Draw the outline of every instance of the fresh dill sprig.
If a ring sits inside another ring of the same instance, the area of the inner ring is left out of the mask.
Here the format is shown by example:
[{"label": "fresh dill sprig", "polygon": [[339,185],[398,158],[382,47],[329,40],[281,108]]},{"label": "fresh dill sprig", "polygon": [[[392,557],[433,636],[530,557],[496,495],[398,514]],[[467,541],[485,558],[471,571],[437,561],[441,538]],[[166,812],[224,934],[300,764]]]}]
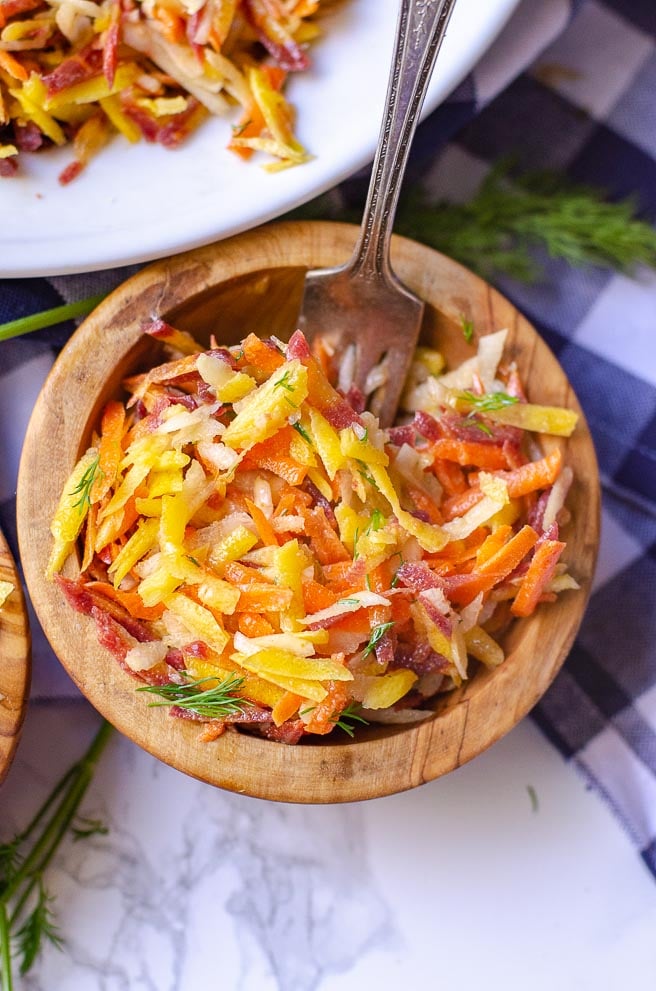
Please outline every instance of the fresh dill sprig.
[{"label": "fresh dill sprig", "polygon": [[372,512],[369,523],[363,534],[367,535],[372,532],[375,532],[381,529],[385,524],[385,518],[383,513],[379,509],[374,509]]},{"label": "fresh dill sprig", "polygon": [[[44,878],[46,870],[65,838],[76,831],[74,824],[81,803],[94,774],[99,759],[112,733],[112,727],[104,720],[85,755],[64,774],[24,829],[0,846],[0,988],[4,991],[13,990],[12,954],[20,958],[20,974],[24,976],[30,970],[46,941],[61,949],[63,941],[54,921],[52,908],[54,900],[47,890]],[[82,839],[97,832],[106,832],[106,828],[94,820],[81,820],[77,838]],[[85,821],[93,825],[84,829]]]},{"label": "fresh dill sprig", "polygon": [[363,479],[370,485],[377,490],[378,488],[377,484],[371,474],[368,472],[366,463],[360,459],[356,459],[358,466],[358,472]]},{"label": "fresh dill sprig", "polygon": [[46,940],[59,950],[63,949],[64,941],[55,923],[52,907],[54,899],[47,892],[40,876],[37,883],[37,900],[35,906],[16,933],[17,954],[20,958],[20,975],[25,976],[32,967]]},{"label": "fresh dill sprig", "polygon": [[399,578],[398,573],[400,569],[405,562],[404,558],[401,552],[397,552],[392,556],[397,556],[400,558],[398,567],[395,572],[391,582],[391,587],[396,588],[399,582]]},{"label": "fresh dill sprig", "polygon": [[139,687],[137,691],[158,695],[163,700],[148,703],[150,707],[175,706],[192,711],[204,717],[221,719],[241,712],[253,703],[237,694],[244,682],[244,676],[230,675],[213,688],[201,689],[202,685],[217,679],[207,677],[190,681],[182,685],[173,683],[162,685],[150,685]]},{"label": "fresh dill sprig", "polygon": [[600,190],[574,183],[563,176],[547,172],[515,173],[508,159],[503,159],[494,166],[471,201],[465,204],[429,203],[423,195],[414,194],[400,205],[395,226],[397,231],[430,245],[484,275],[504,274],[523,281],[535,281],[543,272],[531,249],[543,248],[551,258],[561,259],[573,266],[594,265],[626,272],[641,264],[656,267],[656,229],[636,217],[636,202],[632,199],[608,203]]},{"label": "fresh dill sprig", "polygon": [[532,812],[536,814],[539,810],[539,801],[538,796],[536,790],[533,785],[529,784],[526,788],[529,798]]},{"label": "fresh dill sprig", "polygon": [[20,846],[20,837],[16,837],[7,843],[0,844],[0,898],[4,890],[17,873],[20,867],[21,858],[19,850]]},{"label": "fresh dill sprig", "polygon": [[502,391],[477,395],[468,390],[465,390],[458,394],[458,398],[462,399],[472,408],[472,412],[476,412],[483,413],[498,410],[517,403],[519,398],[507,394]]},{"label": "fresh dill sprig", "polygon": [[249,119],[241,123],[231,126],[233,137],[237,137],[241,136],[246,129],[252,124],[252,121],[249,117]]},{"label": "fresh dill sprig", "polygon": [[109,831],[108,827],[100,819],[93,819],[86,817],[81,817],[71,828],[74,842],[89,838],[95,835],[107,835]]},{"label": "fresh dill sprig", "polygon": [[363,651],[362,656],[363,658],[369,656],[375,649],[389,629],[395,625],[393,620],[376,626],[372,630],[370,639]]},{"label": "fresh dill sprig", "polygon": [[477,395],[467,389],[458,394],[458,398],[468,404],[471,408],[464,422],[475,427],[487,436],[493,436],[493,432],[487,424],[479,419],[477,414],[481,413],[492,412],[517,403],[518,399],[503,392],[486,393],[482,395]]},{"label": "fresh dill sprig", "polygon": [[312,447],[312,441],[309,435],[303,426],[298,422],[296,422],[291,425],[307,443]]},{"label": "fresh dill sprig", "polygon": [[91,506],[91,490],[97,477],[102,476],[102,471],[99,467],[100,456],[98,454],[85,471],[76,487],[70,492],[70,496],[79,495],[79,499],[73,504],[74,508],[78,508],[81,514],[86,508]]},{"label": "fresh dill sprig", "polygon": [[352,702],[339,713],[333,716],[330,721],[345,732],[353,739],[355,727],[349,724],[355,722],[369,726],[369,722],[356,711],[360,706],[356,703]]},{"label": "fresh dill sprig", "polygon": [[274,389],[281,388],[289,392],[294,392],[294,387],[289,383],[290,376],[290,372],[288,368],[284,373],[279,380],[275,382],[273,387]]}]

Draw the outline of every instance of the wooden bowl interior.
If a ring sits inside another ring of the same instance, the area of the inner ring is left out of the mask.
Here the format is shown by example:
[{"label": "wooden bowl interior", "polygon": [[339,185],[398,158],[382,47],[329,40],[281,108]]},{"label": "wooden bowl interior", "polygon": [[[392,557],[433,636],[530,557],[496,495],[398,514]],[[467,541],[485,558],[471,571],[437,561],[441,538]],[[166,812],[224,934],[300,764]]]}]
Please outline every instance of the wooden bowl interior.
[{"label": "wooden bowl interior", "polygon": [[[75,460],[86,448],[105,401],[119,394],[123,377],[163,359],[162,346],[140,335],[141,319],[153,312],[208,344],[212,333],[220,343],[234,344],[249,332],[286,339],[295,328],[306,268],[332,265],[348,257],[356,229],[343,225],[309,223],[276,225],[150,267],[121,287],[84,323],[61,356],[36,407],[22,463],[19,484],[19,532],[28,583],[44,629],[67,670],[100,711],[140,745],[171,764],[212,783],[256,796],[289,801],[347,801],[396,792],[443,774],[476,755],[514,726],[541,696],[564,660],[581,619],[593,571],[598,537],[598,483],[594,451],[584,419],[570,440],[543,438],[545,450],[559,443],[577,475],[568,503],[576,523],[566,530],[567,559],[583,591],[566,594],[528,619],[514,623],[503,640],[508,659],[494,672],[481,668],[461,689],[437,698],[434,718],[416,726],[368,726],[353,742],[332,735],[291,748],[239,733],[228,733],[211,745],[197,743],[197,727],[168,717],[163,710],[146,710],[131,678],[96,644],[92,621],[63,608],[57,591],[42,578],[49,549],[48,526],[63,484]],[[462,317],[473,320],[477,336],[508,327],[507,356],[516,360],[533,401],[580,408],[552,352],[511,304],[470,272],[425,247],[398,238],[393,256],[399,276],[427,302],[420,340],[441,350],[451,368],[475,353],[462,334]],[[63,456],[47,475],[37,501],[28,479],[44,468],[44,438],[60,432]],[[79,397],[69,410],[66,404],[73,378],[79,383]],[[77,575],[80,562],[67,564],[69,577]]]},{"label": "wooden bowl interior", "polygon": [[0,783],[4,780],[14,756],[27,706],[30,680],[30,637],[26,606],[18,573],[2,532],[0,530],[0,581],[6,581],[15,586],[13,591],[0,609]]}]

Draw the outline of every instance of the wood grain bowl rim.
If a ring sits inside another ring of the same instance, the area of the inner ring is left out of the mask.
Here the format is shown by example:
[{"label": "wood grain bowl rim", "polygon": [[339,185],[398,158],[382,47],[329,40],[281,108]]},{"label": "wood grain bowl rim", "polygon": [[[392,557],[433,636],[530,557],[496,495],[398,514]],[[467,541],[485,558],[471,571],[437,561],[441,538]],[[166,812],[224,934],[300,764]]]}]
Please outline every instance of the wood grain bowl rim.
[{"label": "wood grain bowl rim", "polygon": [[[17,501],[20,546],[28,587],[45,632],[66,670],[95,707],[123,733],[163,761],[199,779],[236,792],[286,802],[313,803],[352,801],[397,793],[433,779],[469,761],[513,728],[541,697],[564,662],[582,618],[595,565],[599,531],[599,479],[594,448],[578,401],[551,351],[519,312],[499,293],[468,270],[433,250],[398,236],[393,242],[394,268],[406,284],[435,307],[429,313],[458,327],[463,314],[472,318],[480,334],[507,326],[511,350],[519,340],[529,344],[517,353],[525,369],[540,367],[540,381],[531,398],[577,409],[582,419],[569,442],[545,438],[545,447],[560,443],[575,466],[574,496],[579,525],[569,537],[568,551],[577,555],[576,573],[583,587],[514,625],[508,638],[511,652],[496,671],[479,671],[464,688],[452,693],[436,716],[413,726],[368,728],[355,741],[315,743],[289,747],[239,733],[226,733],[211,745],[197,743],[198,727],[158,709],[147,710],[133,680],[96,643],[92,620],[63,608],[59,593],[43,577],[50,545],[48,528],[60,491],[88,436],[90,418],[117,384],[116,365],[136,352],[143,317],[169,314],[212,288],[261,271],[334,265],[348,258],[358,230],[354,226],[327,222],[289,222],[273,224],[151,265],[119,286],[79,327],[56,362],[35,405],[21,462]],[[60,456],[53,468],[47,459],[55,438]],[[82,407],[69,399],[76,391],[84,397]],[[37,495],[30,481],[35,477],[43,479]],[[76,568],[69,560],[67,574],[75,578]],[[455,337],[442,342],[455,347]]]},{"label": "wood grain bowl rim", "polygon": [[14,589],[0,610],[0,785],[7,775],[15,754],[27,708],[31,675],[31,647],[29,623],[24,593],[18,572],[4,535],[0,529],[0,580],[12,582]]}]

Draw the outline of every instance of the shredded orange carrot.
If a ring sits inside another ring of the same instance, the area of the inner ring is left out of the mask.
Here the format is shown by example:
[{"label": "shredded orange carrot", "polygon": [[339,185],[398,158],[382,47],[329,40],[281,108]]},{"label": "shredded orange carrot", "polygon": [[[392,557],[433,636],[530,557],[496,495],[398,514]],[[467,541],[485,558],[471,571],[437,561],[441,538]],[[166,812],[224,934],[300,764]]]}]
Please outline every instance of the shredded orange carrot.
[{"label": "shredded orange carrot", "polygon": [[292,512],[295,506],[296,500],[296,494],[292,491],[287,491],[281,495],[277,505],[273,511],[272,518],[278,518]]},{"label": "shredded orange carrot", "polygon": [[292,590],[284,588],[279,588],[273,585],[256,583],[241,591],[239,600],[236,608],[236,612],[251,612],[255,611],[268,612],[285,612],[289,607],[292,600]]},{"label": "shredded orange carrot", "polygon": [[307,732],[323,735],[332,731],[342,711],[347,705],[349,698],[349,694],[344,682],[328,682],[328,695],[323,701],[314,707],[308,705],[307,710],[310,717],[306,725]]},{"label": "shredded orange carrot", "polygon": [[242,612],[238,617],[238,625],[239,631],[248,637],[258,637],[270,635],[276,632],[274,626],[263,616],[255,612]]},{"label": "shredded orange carrot", "polygon": [[316,509],[304,509],[302,513],[305,524],[306,533],[310,536],[317,559],[321,565],[328,565],[343,561],[351,562],[351,556],[339,539],[328,522],[323,507]]},{"label": "shredded orange carrot", "polygon": [[331,353],[322,338],[317,338],[313,343],[313,353],[316,360],[325,377],[328,379],[330,375],[331,359]]},{"label": "shredded orange carrot", "polygon": [[242,589],[248,589],[254,585],[258,585],[266,581],[266,577],[258,570],[254,568],[245,566],[237,562],[231,562],[226,565],[224,569],[224,579],[236,587]]},{"label": "shredded orange carrot", "polygon": [[123,454],[122,445],[125,417],[125,409],[122,403],[111,401],[104,408],[101,423],[101,434],[99,452],[98,472],[90,493],[92,502],[99,502],[109,492],[115,480]]},{"label": "shredded orange carrot", "polygon": [[407,490],[408,494],[418,509],[426,514],[430,522],[434,524],[439,524],[443,522],[442,515],[438,507],[428,494],[417,486],[407,485]]},{"label": "shredded orange carrot", "polygon": [[272,717],[273,721],[276,725],[280,725],[297,713],[300,707],[302,707],[305,701],[302,696],[297,695],[291,692],[286,692],[274,706],[272,710]]},{"label": "shredded orange carrot", "polygon": [[411,618],[410,601],[404,597],[397,595],[392,599],[391,612],[391,617],[398,627],[408,623]]},{"label": "shredded orange carrot", "polygon": [[4,50],[0,50],[0,68],[4,69],[12,77],[21,81],[27,81],[29,77],[27,70],[12,54]]},{"label": "shredded orange carrot", "polygon": [[322,571],[328,589],[336,593],[340,593],[351,586],[350,580],[353,567],[352,561],[348,560],[345,560],[323,566]]},{"label": "shredded orange carrot", "polygon": [[342,632],[353,633],[359,633],[364,636],[369,634],[372,625],[368,614],[366,610],[360,610],[354,613],[346,613],[341,617],[331,626],[331,630],[338,630]]},{"label": "shredded orange carrot", "polygon": [[553,577],[557,563],[565,547],[563,542],[551,540],[546,540],[536,549],[520,588],[511,607],[511,611],[515,616],[524,617],[531,615],[540,601],[547,586]]},{"label": "shredded orange carrot", "polygon": [[96,552],[100,553],[103,548],[114,543],[124,537],[139,518],[139,514],[136,508],[136,496],[132,496],[126,503],[123,509],[118,510],[110,516],[104,518],[98,525],[95,541]]},{"label": "shredded orange carrot", "polygon": [[319,582],[312,579],[304,579],[302,583],[302,591],[305,610],[307,614],[311,614],[333,605],[338,600],[339,596],[331,591]]},{"label": "shredded orange carrot", "polygon": [[538,536],[535,530],[530,525],[525,525],[509,540],[494,553],[478,566],[479,574],[494,576],[496,581],[499,581],[515,569],[536,543]]},{"label": "shredded orange carrot", "polygon": [[532,527],[525,525],[519,532],[487,559],[474,571],[462,577],[450,592],[450,597],[459,604],[465,605],[472,601],[479,592],[486,592],[505,578],[518,566],[533,547],[537,541],[538,535]]},{"label": "shredded orange carrot", "polygon": [[239,363],[245,365],[252,365],[267,377],[273,374],[284,362],[284,357],[273,344],[267,344],[254,334],[249,334],[242,343],[243,356]]},{"label": "shredded orange carrot", "polygon": [[278,542],[276,534],[273,528],[261,509],[250,499],[246,497],[245,503],[258,531],[260,538],[265,545],[272,546],[277,546]]},{"label": "shredded orange carrot", "polygon": [[[242,117],[234,130],[233,139],[228,146],[230,150],[235,152],[242,158],[246,160],[252,156],[253,152],[251,148],[240,146],[235,139],[259,137],[266,128],[266,121],[258,104],[253,100],[246,109]],[[286,77],[286,73],[274,66],[263,65],[262,70],[265,74],[269,83],[275,91],[280,90]]]},{"label": "shredded orange carrot", "polygon": [[165,6],[159,4],[154,6],[153,11],[154,17],[162,24],[164,36],[173,43],[177,43],[183,40],[185,33],[183,20],[174,12]]},{"label": "shredded orange carrot", "polygon": [[472,487],[461,493],[455,494],[444,501],[442,505],[442,511],[445,521],[450,521],[458,517],[463,515],[475,505],[483,499],[483,494],[480,489]]},{"label": "shredded orange carrot", "polygon": [[444,460],[440,458],[435,458],[433,465],[433,470],[448,497],[461,494],[467,491],[468,485],[466,477],[460,466],[453,461]]},{"label": "shredded orange carrot", "polygon": [[435,458],[455,462],[463,467],[474,466],[487,471],[502,469],[507,467],[507,460],[502,449],[496,445],[481,443],[460,441],[452,438],[442,438],[434,442],[433,449]]},{"label": "shredded orange carrot", "polygon": [[81,568],[83,572],[89,569],[94,557],[97,531],[97,521],[98,509],[97,505],[92,504],[89,508],[84,535],[84,547],[83,558]]},{"label": "shredded orange carrot", "polygon": [[300,486],[307,475],[307,467],[299,464],[290,456],[290,443],[293,432],[291,427],[279,431],[267,440],[255,445],[249,451],[244,460],[244,465],[256,467],[270,471],[284,479],[291,486]]},{"label": "shredded orange carrot", "polygon": [[94,589],[101,594],[124,607],[129,614],[138,619],[155,620],[162,616],[165,606],[161,603],[153,607],[145,606],[138,592],[115,589],[113,585],[107,582],[96,581],[89,583],[88,587]]},{"label": "shredded orange carrot", "polygon": [[512,527],[508,525],[503,525],[487,537],[479,547],[476,554],[476,564],[478,568],[498,551],[502,548],[509,538],[512,532]]},{"label": "shredded orange carrot", "polygon": [[562,465],[562,456],[560,448],[554,448],[547,456],[538,461],[528,463],[507,473],[499,474],[507,481],[509,497],[514,498],[526,495],[539,489],[547,488],[555,482],[560,473]]}]

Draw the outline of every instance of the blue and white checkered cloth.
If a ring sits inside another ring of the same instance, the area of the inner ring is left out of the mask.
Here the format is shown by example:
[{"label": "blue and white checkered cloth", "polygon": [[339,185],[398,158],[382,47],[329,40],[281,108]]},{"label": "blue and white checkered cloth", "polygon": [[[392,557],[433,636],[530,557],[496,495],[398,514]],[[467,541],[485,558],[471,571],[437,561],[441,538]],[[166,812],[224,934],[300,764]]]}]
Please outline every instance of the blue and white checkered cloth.
[{"label": "blue and white checkered cloth", "polygon": [[[498,287],[527,314],[559,357],[583,405],[596,442],[604,489],[603,536],[595,590],[579,637],[565,667],[532,716],[550,740],[608,801],[626,828],[656,878],[656,272],[643,270],[631,277],[590,268],[574,270],[559,262],[547,262],[545,279],[528,287],[502,277]],[[493,161],[510,153],[526,168],[550,167],[607,190],[611,197],[635,196],[644,217],[656,221],[656,7],[653,0],[524,0],[497,42],[449,100],[421,126],[413,151],[409,181],[421,181],[436,198],[467,199]],[[0,522],[15,550],[15,480],[20,448],[32,404],[57,351],[74,329],[70,324],[0,345]],[[127,276],[125,270],[49,279],[0,280],[0,322],[112,288]],[[35,696],[71,695],[76,691],[57,664],[34,619]],[[340,203],[360,202],[367,178],[360,176],[344,184],[335,194]]]}]

